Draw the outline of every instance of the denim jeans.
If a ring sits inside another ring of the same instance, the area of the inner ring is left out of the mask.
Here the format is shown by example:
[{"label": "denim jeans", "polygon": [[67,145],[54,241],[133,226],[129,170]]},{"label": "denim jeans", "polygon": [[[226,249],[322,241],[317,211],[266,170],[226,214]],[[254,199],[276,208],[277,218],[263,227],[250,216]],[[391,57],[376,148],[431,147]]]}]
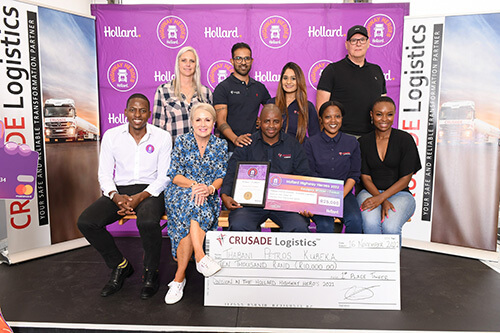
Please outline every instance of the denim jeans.
[{"label": "denim jeans", "polygon": [[[404,224],[414,213],[416,206],[415,200],[412,195],[412,194],[406,191],[401,191],[388,198],[388,201],[392,203],[396,211],[389,210],[388,215],[382,223],[382,205],[370,211],[366,210],[361,212],[363,223],[363,231],[367,234],[397,234],[401,235],[402,228]],[[368,191],[362,190],[357,197],[358,204],[361,205],[364,201],[372,196]]]},{"label": "denim jeans", "polygon": [[[362,233],[362,219],[360,209],[355,197],[352,193],[348,193],[344,199],[344,205],[343,222],[346,226],[345,233]],[[316,225],[316,233],[334,233],[334,217],[318,215],[314,215],[312,218]]]}]

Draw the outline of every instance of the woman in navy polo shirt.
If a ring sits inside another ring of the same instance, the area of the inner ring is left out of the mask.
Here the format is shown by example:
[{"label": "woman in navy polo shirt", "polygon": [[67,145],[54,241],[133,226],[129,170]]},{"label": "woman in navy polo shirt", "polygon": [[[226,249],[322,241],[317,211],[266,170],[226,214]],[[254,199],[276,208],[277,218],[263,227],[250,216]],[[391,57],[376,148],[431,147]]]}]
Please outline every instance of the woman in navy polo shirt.
[{"label": "woman in navy polo shirt", "polygon": [[282,112],[283,118],[283,130],[287,133],[293,136],[302,144],[307,136],[311,136],[320,132],[318,117],[314,106],[307,98],[307,91],[305,78],[302,69],[296,63],[290,62],[283,67],[281,74],[276,96],[268,101],[268,104],[276,104]]},{"label": "woman in navy polo shirt", "polygon": [[[304,143],[304,147],[308,156],[311,174],[316,177],[335,179],[344,181],[344,209],[343,218],[346,229],[346,233],[362,233],[362,221],[359,206],[352,192],[354,185],[359,182],[361,162],[361,157],[359,145],[355,137],[341,132],[340,131],[344,114],[344,109],[341,103],[334,101],[328,101],[323,104],[319,111],[319,115],[320,121],[323,126],[323,131],[311,137]],[[334,232],[335,228],[334,218],[329,216],[314,215],[312,218],[317,227],[317,232],[324,233],[330,233]]]},{"label": "woman in navy polo shirt", "polygon": [[392,127],[396,110],[395,103],[390,97],[382,96],[375,101],[370,114],[375,127],[375,131],[363,136],[359,140],[362,156],[361,178],[364,189],[358,194],[357,199],[360,205],[364,232],[374,234],[401,234],[403,225],[413,214],[416,206],[415,200],[409,190],[408,185],[414,173],[421,169],[421,164],[416,145],[412,136],[406,132]]}]

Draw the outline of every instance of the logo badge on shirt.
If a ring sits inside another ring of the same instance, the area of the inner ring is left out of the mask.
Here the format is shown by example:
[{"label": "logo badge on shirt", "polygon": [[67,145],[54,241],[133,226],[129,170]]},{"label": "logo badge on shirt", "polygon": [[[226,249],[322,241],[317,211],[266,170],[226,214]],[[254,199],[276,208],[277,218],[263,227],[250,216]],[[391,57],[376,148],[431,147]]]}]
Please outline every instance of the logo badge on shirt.
[{"label": "logo badge on shirt", "polygon": [[154,146],[150,144],[146,146],[146,151],[150,154],[154,152]]},{"label": "logo badge on shirt", "polygon": [[349,156],[352,154],[349,152],[339,152],[339,155],[342,156]]},{"label": "logo badge on shirt", "polygon": [[278,156],[278,157],[286,159],[289,159],[293,156],[290,154],[283,154],[279,153]]}]

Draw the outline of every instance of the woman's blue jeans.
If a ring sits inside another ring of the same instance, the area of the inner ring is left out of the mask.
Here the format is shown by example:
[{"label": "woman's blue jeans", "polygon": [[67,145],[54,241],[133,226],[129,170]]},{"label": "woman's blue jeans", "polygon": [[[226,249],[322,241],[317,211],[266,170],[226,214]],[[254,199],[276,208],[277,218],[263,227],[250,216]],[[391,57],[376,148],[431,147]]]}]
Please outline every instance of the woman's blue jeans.
[{"label": "woman's blue jeans", "polygon": [[[406,191],[401,191],[388,198],[388,201],[392,203],[396,211],[389,210],[388,217],[386,217],[382,223],[382,205],[370,211],[366,210],[361,212],[363,224],[363,230],[365,234],[401,234],[404,223],[410,219],[414,212],[416,207],[415,199],[413,198],[412,194]],[[362,190],[357,196],[357,201],[360,206],[364,201],[372,196],[368,191]]]}]

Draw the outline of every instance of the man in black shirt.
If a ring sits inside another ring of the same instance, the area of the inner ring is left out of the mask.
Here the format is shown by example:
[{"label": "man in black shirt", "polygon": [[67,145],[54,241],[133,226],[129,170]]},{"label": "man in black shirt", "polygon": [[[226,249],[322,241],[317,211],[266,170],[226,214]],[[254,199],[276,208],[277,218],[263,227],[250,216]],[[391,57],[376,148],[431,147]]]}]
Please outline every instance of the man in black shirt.
[{"label": "man in black shirt", "polygon": [[235,147],[242,147],[251,143],[250,135],[256,131],[256,122],[258,115],[260,105],[263,105],[271,98],[267,89],[263,84],[254,80],[249,75],[253,61],[251,50],[247,43],[238,43],[232,46],[232,55],[231,62],[234,68],[234,72],[229,77],[223,81],[215,88],[213,96],[214,104],[217,114],[217,128],[222,133],[221,137],[226,138],[229,152],[233,151]]},{"label": "man in black shirt", "polygon": [[329,64],[323,71],[317,87],[316,105],[317,111],[324,102],[335,100],[341,102],[345,108],[345,115],[343,119],[342,131],[356,136],[360,136],[370,132],[374,129],[371,124],[369,112],[374,101],[379,97],[386,94],[386,85],[384,75],[381,69],[378,65],[370,63],[366,61],[366,54],[369,47],[369,37],[366,28],[357,24],[348,30],[347,38],[345,45],[348,54],[345,58],[337,62]]}]

